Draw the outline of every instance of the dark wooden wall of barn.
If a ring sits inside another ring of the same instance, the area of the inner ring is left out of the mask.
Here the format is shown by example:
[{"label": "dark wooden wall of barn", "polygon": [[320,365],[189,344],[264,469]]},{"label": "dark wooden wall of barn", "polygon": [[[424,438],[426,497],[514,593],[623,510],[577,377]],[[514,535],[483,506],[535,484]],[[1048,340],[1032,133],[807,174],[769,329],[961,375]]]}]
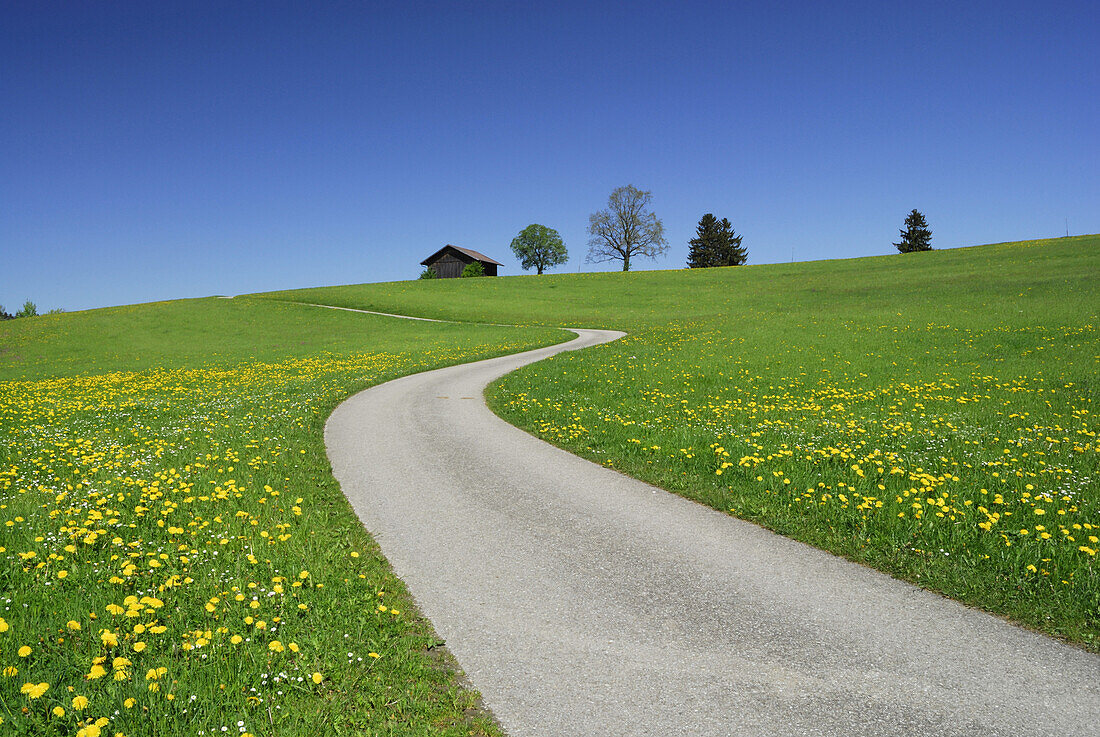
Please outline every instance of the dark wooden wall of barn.
[{"label": "dark wooden wall of barn", "polygon": [[456,278],[460,277],[463,269],[467,264],[453,255],[448,253],[443,255],[431,265],[436,271],[439,277],[444,278]]},{"label": "dark wooden wall of barn", "polygon": [[[462,272],[466,265],[475,261],[471,259],[465,261],[448,252],[442,256],[430,265],[436,272],[440,278],[456,278],[461,277]],[[486,276],[497,276],[497,265],[489,263],[482,262]]]}]

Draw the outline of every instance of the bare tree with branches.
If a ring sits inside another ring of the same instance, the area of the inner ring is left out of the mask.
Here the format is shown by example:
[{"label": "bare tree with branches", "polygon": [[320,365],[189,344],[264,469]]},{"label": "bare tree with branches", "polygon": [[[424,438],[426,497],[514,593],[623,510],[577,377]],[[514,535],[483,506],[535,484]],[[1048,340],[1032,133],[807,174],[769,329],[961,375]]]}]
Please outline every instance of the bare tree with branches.
[{"label": "bare tree with branches", "polygon": [[636,255],[653,259],[665,253],[669,247],[664,237],[664,228],[661,221],[647,209],[652,197],[651,192],[638,190],[632,184],[613,190],[608,201],[608,208],[590,215],[588,228],[590,249],[585,260],[590,263],[619,260],[623,262],[623,271],[629,271],[631,258]]}]

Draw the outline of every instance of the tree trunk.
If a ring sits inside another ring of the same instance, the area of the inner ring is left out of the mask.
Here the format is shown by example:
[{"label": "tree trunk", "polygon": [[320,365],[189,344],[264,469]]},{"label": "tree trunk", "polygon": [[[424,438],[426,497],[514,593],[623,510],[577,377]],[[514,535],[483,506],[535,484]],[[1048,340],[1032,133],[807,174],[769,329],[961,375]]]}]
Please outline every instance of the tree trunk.
[{"label": "tree trunk", "polygon": [[623,263],[623,267],[622,272],[629,272],[630,260],[630,254],[628,253],[624,255]]}]

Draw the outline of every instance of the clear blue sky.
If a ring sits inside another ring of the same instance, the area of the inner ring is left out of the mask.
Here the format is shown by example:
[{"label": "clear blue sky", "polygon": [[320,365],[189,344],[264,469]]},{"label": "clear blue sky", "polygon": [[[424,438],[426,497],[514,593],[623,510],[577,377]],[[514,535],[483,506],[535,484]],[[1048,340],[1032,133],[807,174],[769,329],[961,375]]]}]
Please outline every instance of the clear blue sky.
[{"label": "clear blue sky", "polygon": [[706,211],[730,219],[756,263],[887,254],[910,208],[925,212],[938,248],[1065,234],[1100,233],[1100,3],[1082,2],[850,2],[656,3],[394,2],[8,2],[0,9],[0,302],[11,312],[26,300],[67,310],[179,297],[414,278],[419,261],[448,242],[480,250],[505,264],[502,274],[522,273],[508,246],[519,229],[536,222],[558,229],[570,251],[569,271],[610,267],[585,266],[587,215],[604,206],[611,189],[628,183],[653,192],[653,209],[664,222],[671,247],[666,257],[638,268],[682,268],[696,222]]}]

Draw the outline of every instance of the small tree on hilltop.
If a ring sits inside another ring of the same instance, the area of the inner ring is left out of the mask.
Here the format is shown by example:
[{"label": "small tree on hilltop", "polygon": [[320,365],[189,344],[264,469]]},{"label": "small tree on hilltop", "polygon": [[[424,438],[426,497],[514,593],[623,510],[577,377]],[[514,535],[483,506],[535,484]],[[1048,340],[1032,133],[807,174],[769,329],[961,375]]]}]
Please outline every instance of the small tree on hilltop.
[{"label": "small tree on hilltop", "polygon": [[473,261],[465,266],[461,274],[462,278],[471,277],[481,277],[485,276],[485,271],[481,262],[477,261]]},{"label": "small tree on hilltop", "polygon": [[36,305],[31,300],[27,300],[20,311],[15,314],[16,318],[37,316],[38,314]]},{"label": "small tree on hilltop", "polygon": [[567,262],[567,251],[559,233],[555,230],[539,224],[531,224],[520,232],[518,236],[511,241],[511,248],[524,270],[529,270],[533,267],[537,269],[537,273],[541,276],[546,268]]},{"label": "small tree on hilltop", "polygon": [[14,315],[6,312],[2,305],[0,305],[0,320],[7,320],[14,319]]},{"label": "small tree on hilltop", "polygon": [[932,250],[931,243],[931,230],[927,228],[927,223],[922,213],[914,208],[905,220],[906,229],[900,231],[901,242],[892,244],[902,253]]},{"label": "small tree on hilltop", "polygon": [[720,266],[733,266],[745,264],[748,250],[741,246],[742,236],[735,235],[729,220],[724,218],[720,222],[713,214],[707,213],[701,219],[697,227],[697,236],[689,241],[690,246],[688,264],[688,268],[700,268]]},{"label": "small tree on hilltop", "polygon": [[438,279],[439,275],[433,267],[427,266],[420,274],[418,278],[420,280]]},{"label": "small tree on hilltop", "polygon": [[592,236],[589,242],[590,249],[585,260],[590,263],[617,260],[623,261],[623,271],[629,271],[631,258],[636,255],[654,259],[668,250],[662,222],[647,209],[652,197],[651,192],[637,190],[632,184],[614,190],[609,197],[608,208],[590,215],[588,233]]}]

